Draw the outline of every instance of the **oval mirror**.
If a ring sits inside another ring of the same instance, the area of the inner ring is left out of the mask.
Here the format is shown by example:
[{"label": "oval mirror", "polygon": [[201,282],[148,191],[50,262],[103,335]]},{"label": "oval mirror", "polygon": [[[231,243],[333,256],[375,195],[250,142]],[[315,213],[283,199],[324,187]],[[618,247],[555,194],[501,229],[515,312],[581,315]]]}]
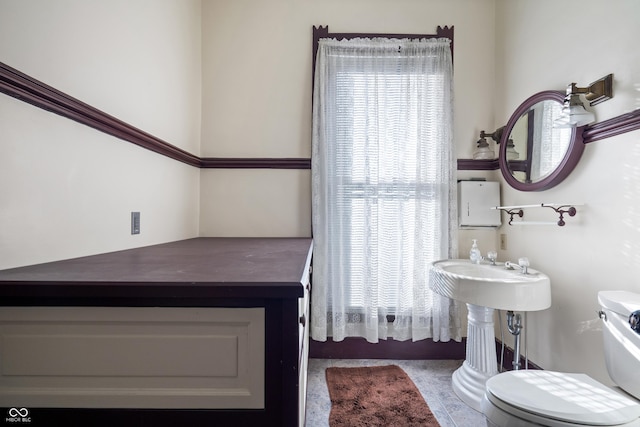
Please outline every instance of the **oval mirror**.
[{"label": "oval mirror", "polygon": [[549,189],[563,181],[575,167],[585,149],[582,139],[582,128],[554,126],[554,122],[560,117],[565,93],[558,91],[544,91],[533,95],[522,103],[513,114],[505,127],[500,140],[499,164],[504,178],[512,187],[521,191],[539,191]]}]

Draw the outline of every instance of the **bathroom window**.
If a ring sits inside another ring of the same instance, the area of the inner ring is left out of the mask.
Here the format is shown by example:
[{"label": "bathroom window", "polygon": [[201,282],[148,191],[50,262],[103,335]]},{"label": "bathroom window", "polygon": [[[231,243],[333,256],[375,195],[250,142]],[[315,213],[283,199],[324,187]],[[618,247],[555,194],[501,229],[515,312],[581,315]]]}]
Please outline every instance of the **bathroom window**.
[{"label": "bathroom window", "polygon": [[[448,257],[455,246],[453,164],[451,134],[451,53],[448,40],[400,40],[382,39],[339,41],[327,39],[320,42],[315,77],[312,167],[314,259],[314,283],[312,301],[312,335],[317,341],[332,335],[335,341],[348,336],[361,336],[372,342],[389,337],[397,339],[449,338],[447,332],[434,331],[434,325],[445,325],[442,330],[448,330],[451,302],[442,300],[428,289],[428,262]],[[394,317],[393,324],[388,324],[389,315]]]},{"label": "bathroom window", "polygon": [[[374,74],[355,72],[342,72],[336,76],[337,127],[343,137],[336,140],[336,177],[340,177],[336,187],[344,204],[342,215],[349,220],[349,237],[344,240],[345,250],[344,254],[348,279],[346,285],[346,304],[352,311],[365,310],[368,288],[366,284],[374,280],[389,284],[412,280],[406,276],[413,271],[412,252],[416,250],[416,233],[419,224],[416,207],[420,205],[423,221],[429,221],[438,215],[437,179],[433,174],[438,168],[431,169],[423,181],[417,176],[418,122],[433,123],[439,118],[434,108],[421,110],[416,94],[427,91],[434,94],[434,99],[442,98],[443,84],[441,75],[399,75],[394,72]],[[401,286],[391,285],[379,288],[377,297],[388,315],[395,315],[399,309]],[[367,263],[369,256],[378,260],[377,277],[372,279]],[[426,246],[424,256],[429,259],[436,259],[435,248]],[[402,96],[406,85],[414,87],[408,97]],[[398,256],[385,256],[384,251],[393,251]],[[379,102],[378,108],[371,109],[369,104]],[[413,306],[409,299],[408,306]]]}]

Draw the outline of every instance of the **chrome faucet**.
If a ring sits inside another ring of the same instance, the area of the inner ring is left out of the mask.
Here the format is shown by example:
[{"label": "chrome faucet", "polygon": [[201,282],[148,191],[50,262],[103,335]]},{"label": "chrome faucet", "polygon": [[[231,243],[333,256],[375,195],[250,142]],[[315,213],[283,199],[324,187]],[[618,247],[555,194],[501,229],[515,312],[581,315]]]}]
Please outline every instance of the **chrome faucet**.
[{"label": "chrome faucet", "polygon": [[521,271],[522,274],[529,274],[528,272],[528,268],[530,264],[528,258],[524,257],[518,259],[518,264],[508,261],[505,262],[505,268],[511,270],[515,269],[517,265]]}]

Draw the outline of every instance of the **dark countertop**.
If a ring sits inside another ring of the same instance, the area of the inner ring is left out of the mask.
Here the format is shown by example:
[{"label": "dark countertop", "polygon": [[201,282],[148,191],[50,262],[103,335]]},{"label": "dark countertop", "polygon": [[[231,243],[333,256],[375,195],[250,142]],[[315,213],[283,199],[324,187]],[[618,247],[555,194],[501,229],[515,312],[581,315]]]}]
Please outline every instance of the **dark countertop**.
[{"label": "dark countertop", "polygon": [[169,243],[0,271],[0,305],[63,305],[70,304],[109,305],[167,305],[169,300],[190,301],[188,305],[197,304],[194,300],[212,298],[297,298],[303,296],[303,283],[308,277],[307,265],[311,255],[312,242],[311,238],[196,238]]}]

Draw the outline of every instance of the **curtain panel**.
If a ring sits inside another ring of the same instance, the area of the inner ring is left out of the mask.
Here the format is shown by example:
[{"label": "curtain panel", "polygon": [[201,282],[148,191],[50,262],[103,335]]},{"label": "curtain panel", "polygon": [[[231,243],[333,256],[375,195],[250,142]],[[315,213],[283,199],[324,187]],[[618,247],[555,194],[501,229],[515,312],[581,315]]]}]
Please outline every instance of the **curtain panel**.
[{"label": "curtain panel", "polygon": [[329,335],[336,342],[350,336],[365,337],[370,343],[389,338],[400,340],[432,338],[436,341],[460,340],[460,322],[457,303],[431,292],[428,285],[429,262],[457,256],[457,210],[455,176],[456,171],[452,140],[452,59],[449,39],[427,39],[419,40],[374,38],[345,40],[323,39],[319,41],[314,81],[312,145],[312,217],[314,245],[314,285],[312,291],[311,335],[314,340],[325,341]]}]

